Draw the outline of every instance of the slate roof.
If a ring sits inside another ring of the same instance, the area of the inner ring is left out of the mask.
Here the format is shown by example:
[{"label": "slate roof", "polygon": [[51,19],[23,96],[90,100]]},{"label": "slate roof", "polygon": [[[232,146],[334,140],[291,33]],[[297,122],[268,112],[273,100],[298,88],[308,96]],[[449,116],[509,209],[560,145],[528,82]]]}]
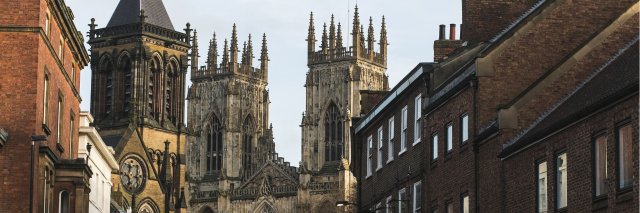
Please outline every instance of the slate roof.
[{"label": "slate roof", "polygon": [[638,36],[628,46],[622,49],[619,53],[597,70],[591,76],[578,86],[566,97],[560,101],[547,112],[540,116],[536,122],[505,144],[498,157],[505,157],[521,148],[525,147],[546,136],[554,131],[562,128],[583,117],[624,97],[634,91],[638,91],[639,81],[639,55]]},{"label": "slate roof", "polygon": [[117,146],[119,142],[123,136],[125,134],[117,134],[113,135],[109,135],[101,136],[102,139],[106,146],[117,147]]},{"label": "slate roof", "polygon": [[110,27],[140,22],[140,11],[144,9],[146,18],[145,22],[162,27],[173,30],[175,30],[167,12],[162,1],[163,0],[120,0],[120,1],[109,22],[106,27]]}]

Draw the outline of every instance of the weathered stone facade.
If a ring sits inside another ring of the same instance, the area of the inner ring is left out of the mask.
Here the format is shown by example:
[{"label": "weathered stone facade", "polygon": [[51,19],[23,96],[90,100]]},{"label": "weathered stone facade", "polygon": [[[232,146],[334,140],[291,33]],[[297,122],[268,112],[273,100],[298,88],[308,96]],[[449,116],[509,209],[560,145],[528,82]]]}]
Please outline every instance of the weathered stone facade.
[{"label": "weathered stone facade", "polygon": [[[106,28],[97,29],[92,19],[90,34],[92,79],[91,112],[95,117],[94,121],[105,144],[114,147],[115,151],[114,157],[118,163],[120,169],[111,173],[111,178],[114,185],[111,196],[124,208],[131,207],[134,212],[156,213],[161,212],[183,212],[187,209],[183,190],[184,184],[184,144],[187,133],[183,123],[186,77],[188,65],[188,55],[191,30],[188,23],[184,33],[175,31],[161,1],[137,1],[121,0]],[[134,6],[140,8],[139,13],[130,8]]]},{"label": "weathered stone facade", "polygon": [[[292,166],[276,153],[271,128],[268,124],[269,93],[266,89],[268,61],[265,35],[262,44],[259,69],[252,66],[253,50],[250,36],[242,51],[242,57],[238,58],[238,43],[235,26],[229,47],[226,39],[221,62],[219,64],[216,37],[210,43],[205,67],[196,68],[198,56],[192,54],[192,77],[193,84],[188,93],[188,124],[191,135],[187,145],[190,212],[338,212],[334,202],[341,200],[355,201],[355,179],[349,169],[351,152],[349,132],[352,114],[362,113],[360,106],[360,90],[383,91],[389,90],[386,72],[386,32],[383,18],[380,41],[380,53],[375,53],[373,25],[369,25],[368,37],[365,41],[356,8],[353,32],[353,47],[345,48],[342,41],[341,25],[336,26],[332,19],[328,34],[325,24],[320,51],[315,51],[315,38],[313,16],[310,24],[308,42],[308,72],[305,86],[307,91],[306,106],[302,121],[302,161],[299,169]],[[197,53],[197,40],[193,40],[193,49]]]}]

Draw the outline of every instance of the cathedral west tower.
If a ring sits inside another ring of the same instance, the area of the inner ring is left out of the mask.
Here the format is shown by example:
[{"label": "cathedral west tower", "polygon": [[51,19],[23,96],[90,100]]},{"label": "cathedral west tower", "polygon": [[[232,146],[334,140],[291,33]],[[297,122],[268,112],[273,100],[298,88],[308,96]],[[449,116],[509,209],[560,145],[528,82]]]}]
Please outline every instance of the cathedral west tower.
[{"label": "cathedral west tower", "polygon": [[[301,124],[302,132],[302,145],[301,184],[308,182],[340,182],[339,197],[329,198],[313,198],[315,193],[311,193],[311,200],[329,199],[350,200],[349,194],[356,192],[349,188],[355,184],[355,179],[348,169],[351,159],[351,152],[349,132],[352,117],[361,115],[360,98],[360,91],[388,91],[388,79],[385,74],[387,67],[387,41],[385,24],[383,16],[380,36],[376,44],[372,19],[369,19],[368,29],[366,33],[360,21],[358,9],[356,5],[350,39],[352,46],[345,47],[342,35],[342,27],[339,22],[336,27],[332,16],[328,29],[325,22],[322,31],[320,49],[316,50],[316,39],[313,12],[311,16],[307,40],[308,46],[308,65],[309,69],[305,85],[306,89],[306,107]],[[374,52],[375,48],[379,48],[379,52]]]}]

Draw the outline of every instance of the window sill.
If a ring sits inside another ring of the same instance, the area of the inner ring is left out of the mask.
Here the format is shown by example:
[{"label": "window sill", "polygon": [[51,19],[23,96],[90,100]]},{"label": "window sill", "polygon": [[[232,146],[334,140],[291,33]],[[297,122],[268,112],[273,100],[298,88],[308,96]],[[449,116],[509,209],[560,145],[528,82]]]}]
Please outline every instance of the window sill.
[{"label": "window sill", "polygon": [[433,168],[437,167],[437,160],[432,160],[430,165],[430,169],[435,169]]},{"label": "window sill", "polygon": [[62,153],[64,153],[65,150],[64,150],[63,146],[59,143],[58,142],[56,146],[59,152],[60,151]]},{"label": "window sill", "polygon": [[451,159],[452,158],[451,151],[450,151],[446,153],[444,159],[445,162]]},{"label": "window sill", "polygon": [[376,172],[380,171],[382,169],[381,165],[380,167],[376,169]]},{"label": "window sill", "polygon": [[604,208],[608,207],[608,196],[606,195],[602,195],[595,198],[594,199],[592,206],[592,211],[593,211]]},{"label": "window sill", "polygon": [[566,213],[568,211],[566,206],[562,208],[556,210],[556,213]]},{"label": "window sill", "polygon": [[616,197],[616,203],[620,203],[628,201],[633,200],[633,197],[634,193],[632,193],[632,187],[629,187],[629,189],[625,189],[625,191],[621,192],[618,193]]},{"label": "window sill", "polygon": [[387,164],[391,163],[393,160],[393,158],[389,159],[386,163]]},{"label": "window sill", "polygon": [[413,141],[415,142],[411,145],[414,146],[420,143],[421,141],[419,138],[417,141]]},{"label": "window sill", "polygon": [[42,124],[43,131],[44,131],[47,136],[51,135],[51,132],[49,128],[46,124]]},{"label": "window sill", "polygon": [[404,149],[402,150],[398,153],[398,157],[399,156],[406,152],[408,150]]},{"label": "window sill", "polygon": [[370,174],[368,174],[365,178],[366,179],[368,179],[373,176]]}]

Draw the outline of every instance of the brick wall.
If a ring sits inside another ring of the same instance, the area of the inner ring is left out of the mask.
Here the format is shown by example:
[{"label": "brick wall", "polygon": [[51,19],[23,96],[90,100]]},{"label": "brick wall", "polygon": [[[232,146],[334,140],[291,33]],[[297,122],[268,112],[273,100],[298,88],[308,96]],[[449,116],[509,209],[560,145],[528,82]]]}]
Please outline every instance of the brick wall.
[{"label": "brick wall", "polygon": [[471,41],[475,42],[480,41],[487,41],[491,39],[507,27],[540,0],[462,0],[462,16],[463,22],[461,28],[461,40],[466,41]]},{"label": "brick wall", "polygon": [[[593,135],[604,130],[607,143],[607,177],[606,192],[609,196],[605,200],[607,207],[600,209],[596,212],[632,212],[638,209],[638,179],[638,172],[637,167],[638,163],[638,96],[636,95],[612,107],[576,124],[551,137],[546,139],[503,161],[504,175],[506,212],[530,212],[536,208],[536,201],[537,178],[536,161],[546,159],[547,165],[548,188],[547,189],[549,210],[553,211],[556,207],[556,173],[555,164],[558,151],[566,150],[568,174],[567,182],[568,200],[567,207],[569,212],[592,212],[599,206],[594,200],[593,182],[594,172],[594,157],[593,152],[594,148]],[[634,178],[632,199],[624,201],[621,195],[616,193],[617,186],[616,133],[616,125],[627,119],[631,119],[633,134],[633,152]]]},{"label": "brick wall", "polygon": [[[77,144],[79,117],[79,96],[76,96],[69,81],[72,59],[72,50],[68,44],[64,49],[64,70],[59,67],[57,53],[60,43],[60,27],[57,19],[52,18],[50,36],[44,36],[37,31],[45,27],[46,1],[40,0],[12,0],[3,2],[0,7],[6,15],[0,18],[0,25],[3,29],[0,33],[0,64],[0,92],[0,115],[0,126],[10,134],[4,147],[0,147],[0,192],[0,204],[7,212],[28,212],[29,206],[29,193],[30,163],[29,156],[31,155],[30,136],[35,134],[46,135],[42,128],[43,112],[44,79],[45,67],[50,74],[49,119],[48,126],[51,131],[48,141],[41,143],[50,147],[59,156],[64,159],[77,156]],[[58,124],[57,105],[58,95],[64,96],[63,107],[62,132],[60,141],[66,152],[60,152],[56,147]],[[74,129],[74,153],[69,153],[69,141],[70,115],[71,111],[75,114]],[[35,169],[34,180],[34,194],[38,195],[36,184],[39,174]],[[37,29],[32,32],[19,32],[14,28],[9,27],[23,27],[23,29]],[[75,83],[80,77],[80,66],[76,70]],[[39,168],[38,160],[35,160],[34,168]],[[42,205],[35,199],[34,206]]]},{"label": "brick wall", "polygon": [[578,48],[593,35],[598,32],[606,24],[620,15],[625,9],[631,5],[632,0],[617,1],[611,0],[592,0],[588,1],[566,1],[550,14],[509,47],[494,60],[494,72],[492,77],[485,77],[479,78],[479,118],[478,127],[485,125],[496,116],[495,108],[500,104],[506,104],[537,80],[545,73],[552,69],[568,55]]},{"label": "brick wall", "polygon": [[[420,94],[424,92],[424,87],[419,80],[406,90],[404,95],[396,98],[396,102],[391,104],[386,110],[382,112],[379,118],[369,123],[366,128],[360,134],[356,135],[356,141],[361,144],[358,155],[359,167],[356,167],[361,176],[358,182],[360,192],[360,205],[363,209],[374,208],[376,204],[381,203],[383,207],[388,196],[392,196],[392,199],[398,199],[398,189],[407,188],[407,198],[413,195],[413,184],[423,179],[424,170],[422,166],[424,139],[414,145],[414,122],[415,98]],[[407,106],[406,151],[399,155],[401,148],[401,139],[402,109]],[[393,160],[387,163],[388,159],[389,120],[394,116]],[[373,141],[372,166],[372,173],[371,177],[365,178],[367,175],[367,140],[370,135]],[[377,170],[378,131],[381,126],[383,133],[382,160],[382,168]],[[389,206],[391,206],[397,209],[397,201]],[[409,205],[414,205],[412,200]]]},{"label": "brick wall", "polygon": [[[451,201],[456,212],[461,209],[461,196],[465,193],[469,195],[470,210],[474,208],[473,201],[475,200],[474,193],[474,155],[473,148],[470,142],[473,140],[471,129],[469,128],[469,138],[463,144],[461,136],[461,116],[468,112],[469,120],[469,127],[471,127],[472,109],[472,96],[473,90],[471,87],[467,87],[457,95],[449,99],[449,101],[427,114],[423,129],[424,147],[425,154],[423,160],[426,170],[426,184],[423,185],[425,197],[423,201],[425,210],[423,212],[431,212],[432,209],[437,208],[439,212],[446,212],[445,207],[446,202]],[[452,147],[451,151],[447,152],[446,128],[450,123],[452,126]],[[432,146],[433,146],[432,135],[437,133],[438,137],[437,145],[438,149],[438,155],[435,161],[433,161]]]},{"label": "brick wall", "polygon": [[433,45],[434,49],[434,62],[438,62],[438,61],[446,59],[446,57],[445,56],[452,52],[457,48],[460,47],[463,42],[462,40],[436,40]]}]

